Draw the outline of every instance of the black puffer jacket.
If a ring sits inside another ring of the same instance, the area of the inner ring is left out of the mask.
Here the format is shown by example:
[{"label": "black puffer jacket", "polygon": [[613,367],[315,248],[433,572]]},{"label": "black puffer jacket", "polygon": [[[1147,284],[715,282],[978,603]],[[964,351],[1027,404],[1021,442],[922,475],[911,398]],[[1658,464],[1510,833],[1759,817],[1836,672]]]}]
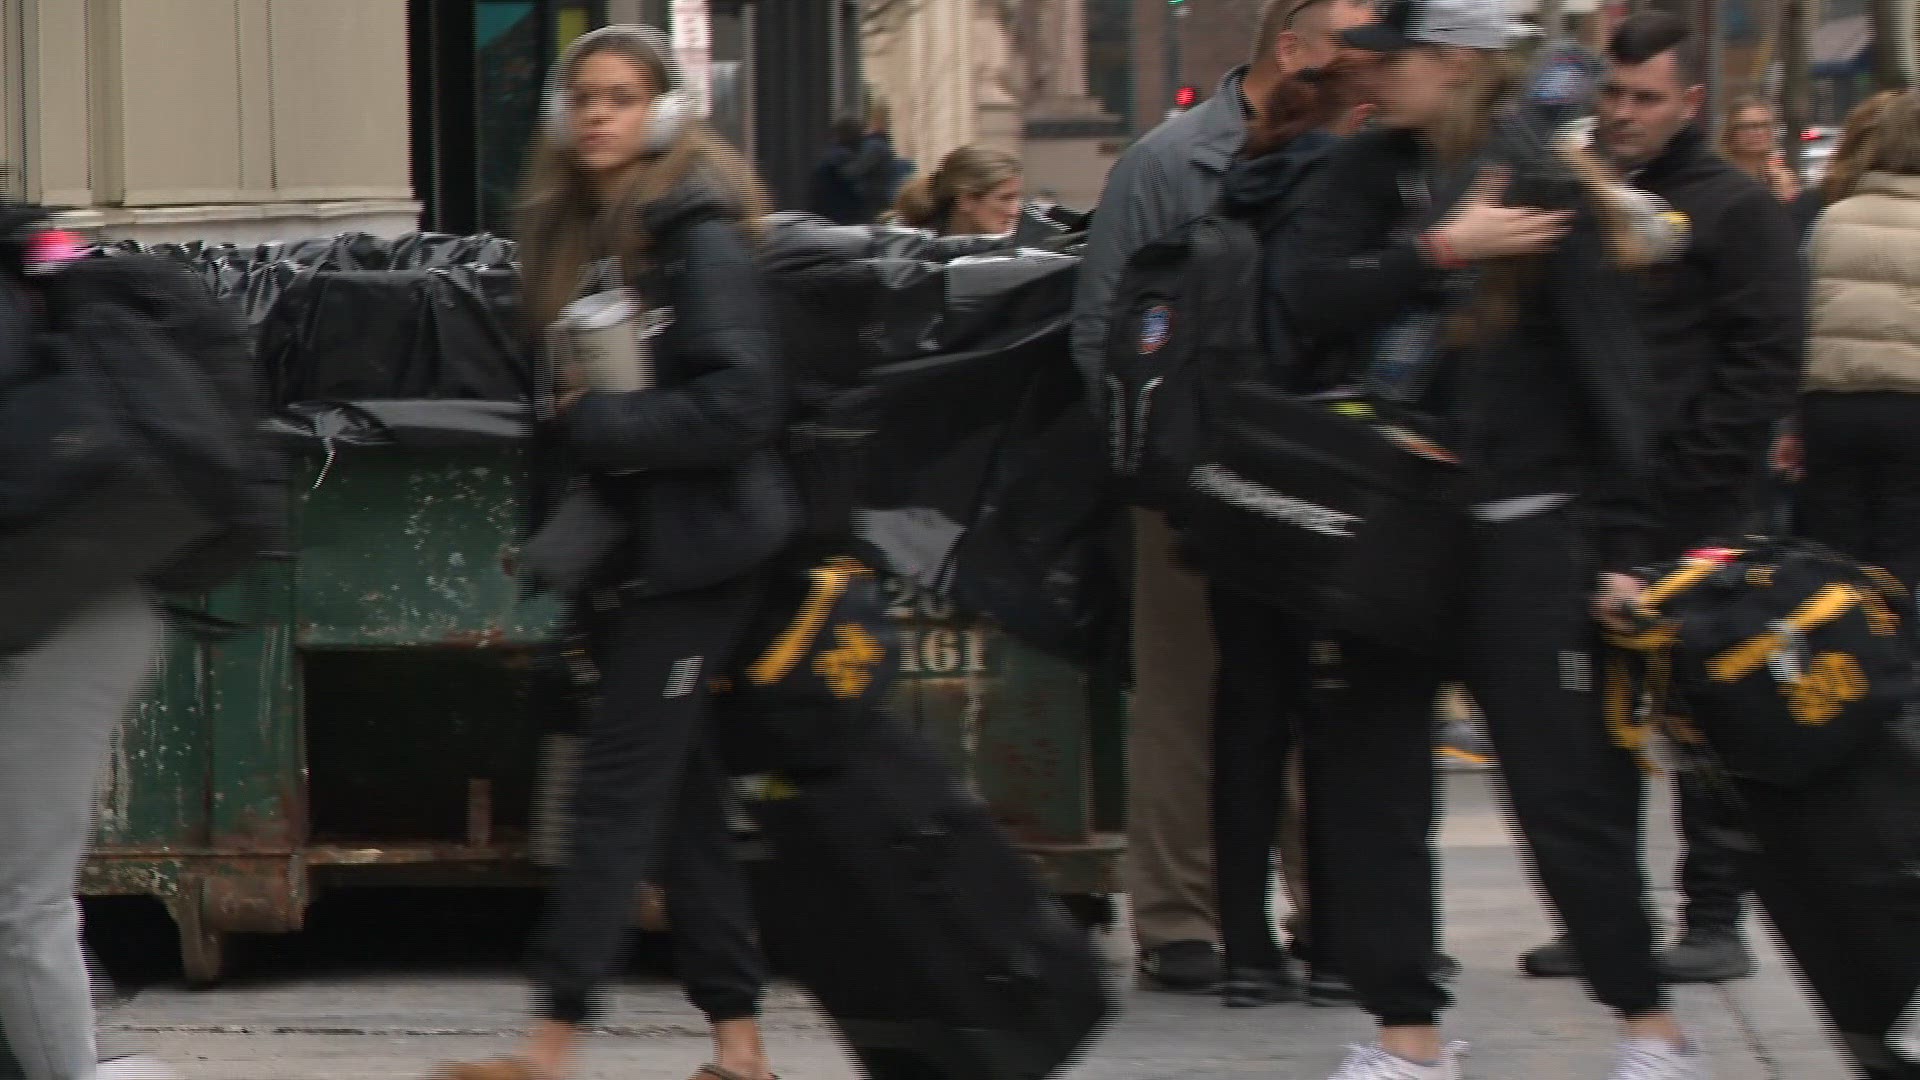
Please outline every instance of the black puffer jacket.
[{"label": "black puffer jacket", "polygon": [[683,592],[727,581],[755,569],[788,542],[798,523],[798,504],[777,447],[786,412],[785,385],[753,256],[727,204],[712,188],[694,181],[647,208],[646,228],[653,241],[650,268],[632,283],[650,309],[666,308],[667,327],[652,340],[655,387],[630,394],[591,393],[542,431],[544,494],[535,509],[553,506],[568,477],[583,474],[631,520],[633,532],[622,558],[607,570],[606,580],[644,596]]},{"label": "black puffer jacket", "polygon": [[[1568,238],[1535,266],[1521,289],[1513,326],[1493,340],[1448,359],[1426,407],[1450,421],[1475,481],[1476,502],[1557,493],[1581,496],[1591,512],[1603,569],[1628,569],[1644,558],[1650,527],[1647,483],[1652,458],[1644,373],[1645,357],[1625,276],[1610,264],[1597,219],[1570,173],[1540,147],[1522,143],[1484,155],[1512,171],[1508,203],[1575,211]],[[1431,182],[1427,152],[1408,133],[1377,129],[1345,141],[1323,171],[1286,293],[1289,321],[1302,336],[1345,357],[1351,379],[1359,383],[1373,354],[1373,335],[1419,305],[1442,303],[1448,275],[1425,256],[1415,234],[1446,208],[1425,206],[1420,193],[1447,187]]]},{"label": "black puffer jacket", "polygon": [[1662,198],[1689,219],[1691,239],[1681,258],[1652,268],[1640,280],[1638,316],[1650,350],[1658,466],[1654,482],[1661,511],[1679,544],[1688,544],[1739,529],[1759,488],[1774,427],[1794,406],[1805,358],[1808,303],[1806,275],[1791,214],[1765,187],[1721,158],[1698,130],[1688,129],[1677,136],[1667,150],[1631,179]]}]

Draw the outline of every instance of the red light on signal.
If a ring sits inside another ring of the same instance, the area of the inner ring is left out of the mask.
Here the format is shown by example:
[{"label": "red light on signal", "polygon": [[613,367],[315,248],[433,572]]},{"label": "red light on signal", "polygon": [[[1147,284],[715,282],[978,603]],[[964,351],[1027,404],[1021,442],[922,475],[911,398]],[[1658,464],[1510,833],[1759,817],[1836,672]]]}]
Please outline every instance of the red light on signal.
[{"label": "red light on signal", "polygon": [[1192,108],[1197,102],[1199,97],[1198,88],[1191,85],[1183,85],[1176,90],[1174,101],[1176,107],[1183,110]]}]

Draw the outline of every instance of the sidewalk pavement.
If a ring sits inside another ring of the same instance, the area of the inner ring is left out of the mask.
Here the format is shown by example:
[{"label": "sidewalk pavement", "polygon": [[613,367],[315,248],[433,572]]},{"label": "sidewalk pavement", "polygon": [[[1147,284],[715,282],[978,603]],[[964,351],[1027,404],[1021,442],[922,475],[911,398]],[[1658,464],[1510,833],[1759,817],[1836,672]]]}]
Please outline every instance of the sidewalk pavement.
[{"label": "sidewalk pavement", "polygon": [[[515,973],[493,965],[481,970],[367,970],[344,966],[282,982],[256,981],[213,991],[151,989],[105,1019],[108,1035],[168,1057],[191,1080],[332,1080],[419,1077],[437,1061],[501,1054],[524,1019],[525,992]],[[1465,1073],[1476,1080],[1603,1080],[1615,1041],[1611,1022],[1575,983],[1528,980],[1517,975],[1516,956],[1552,932],[1515,852],[1488,773],[1449,774],[1449,810],[1442,834],[1447,920],[1444,945],[1465,964],[1448,1035],[1472,1044]],[[1224,1009],[1215,999],[1130,991],[1120,1020],[1069,1075],[1069,1080],[1323,1080],[1337,1064],[1347,1043],[1368,1039],[1368,1026],[1358,1010],[1291,1005],[1244,1011]],[[1764,959],[1760,976],[1725,987],[1678,987],[1675,1006],[1711,1050],[1718,1080],[1811,1080],[1849,1076],[1760,921],[1756,919],[1752,936]],[[671,985],[641,984],[621,987],[583,1061],[582,1080],[675,1080],[706,1061],[702,1023]],[[856,1075],[821,1019],[796,991],[782,988],[768,1000],[767,1020],[776,1066],[788,1080],[838,1080]],[[1673,851],[1670,800],[1658,792],[1650,808],[1655,881],[1670,880]],[[1670,889],[1656,897],[1665,913],[1674,910]]]}]

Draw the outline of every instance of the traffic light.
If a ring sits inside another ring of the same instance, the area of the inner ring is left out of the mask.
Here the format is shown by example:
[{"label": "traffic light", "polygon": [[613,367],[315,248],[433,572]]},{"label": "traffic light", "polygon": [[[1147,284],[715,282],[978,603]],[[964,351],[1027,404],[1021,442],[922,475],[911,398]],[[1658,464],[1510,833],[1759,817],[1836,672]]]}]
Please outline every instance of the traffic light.
[{"label": "traffic light", "polygon": [[1174,102],[1176,108],[1183,111],[1191,108],[1199,101],[1199,92],[1196,86],[1190,84],[1181,86],[1175,91]]}]

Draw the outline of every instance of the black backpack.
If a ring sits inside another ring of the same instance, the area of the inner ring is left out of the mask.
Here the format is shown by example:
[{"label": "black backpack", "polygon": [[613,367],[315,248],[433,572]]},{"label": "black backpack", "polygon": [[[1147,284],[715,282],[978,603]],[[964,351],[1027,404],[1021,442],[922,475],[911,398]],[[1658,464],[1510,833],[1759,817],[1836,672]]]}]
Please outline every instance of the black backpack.
[{"label": "black backpack", "polygon": [[216,300],[201,281],[180,265],[148,254],[115,253],[76,261],[46,280],[49,329],[67,335],[97,356],[117,391],[128,425],[210,526],[208,534],[149,576],[149,583],[164,591],[199,592],[221,586],[262,555],[280,554],[286,543],[286,478],[283,458],[261,427],[267,415],[265,386],[256,365],[250,334],[239,312]]},{"label": "black backpack", "polygon": [[0,294],[7,301],[6,339],[0,350],[0,537],[0,653],[31,646],[88,602],[139,582],[165,590],[203,590],[222,584],[258,555],[283,545],[285,495],[280,460],[259,428],[264,405],[244,325],[182,267],[142,254],[38,261],[45,222],[33,208],[0,209]]},{"label": "black backpack", "polygon": [[1138,250],[1128,259],[1113,295],[1106,348],[1110,464],[1125,498],[1139,505],[1176,514],[1191,496],[1190,473],[1206,458],[1225,386],[1258,375],[1262,366],[1261,305],[1262,243],[1251,221],[1214,211],[1196,218]]}]

